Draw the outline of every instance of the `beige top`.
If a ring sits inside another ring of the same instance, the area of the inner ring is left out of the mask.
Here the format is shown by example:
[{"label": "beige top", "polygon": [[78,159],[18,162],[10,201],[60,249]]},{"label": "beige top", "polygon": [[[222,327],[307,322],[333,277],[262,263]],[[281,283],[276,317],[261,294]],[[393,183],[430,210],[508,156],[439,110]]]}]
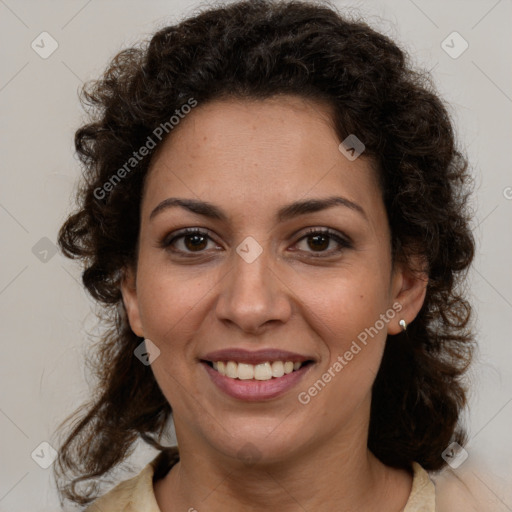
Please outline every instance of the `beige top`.
[{"label": "beige top", "polygon": [[[163,462],[162,454],[159,454],[154,460],[147,464],[138,475],[119,484],[103,496],[94,501],[84,512],[161,512],[156,500],[153,487],[153,478],[156,467],[158,474]],[[403,512],[436,512],[435,505],[435,488],[427,473],[418,463],[414,462],[413,467],[414,475],[411,493]]]}]

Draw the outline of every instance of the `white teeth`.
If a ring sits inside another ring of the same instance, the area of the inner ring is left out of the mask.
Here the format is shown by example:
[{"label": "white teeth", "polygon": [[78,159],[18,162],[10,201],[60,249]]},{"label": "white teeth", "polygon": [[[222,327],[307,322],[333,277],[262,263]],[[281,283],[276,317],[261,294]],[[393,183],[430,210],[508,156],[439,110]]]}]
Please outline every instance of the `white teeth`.
[{"label": "white teeth", "polygon": [[238,363],[238,378],[241,380],[249,380],[254,378],[254,366],[249,364],[242,363]]},{"label": "white teeth", "polygon": [[254,378],[257,380],[270,380],[272,377],[272,370],[271,366],[269,362],[264,362],[266,363],[256,365],[255,367],[254,374]]},{"label": "white teeth", "polygon": [[272,376],[276,378],[282,377],[284,374],[284,365],[282,361],[276,361],[272,363]]},{"label": "white teeth", "polygon": [[288,361],[284,363],[284,372],[285,374],[289,374],[289,373],[293,372],[294,366],[293,367],[293,362]]},{"label": "white teeth", "polygon": [[282,361],[266,362],[255,365],[243,363],[237,363],[233,361],[218,361],[212,363],[214,369],[218,371],[222,375],[235,379],[246,380],[251,380],[253,379],[262,381],[269,380],[273,378],[279,378],[286,374],[289,374],[297,370],[302,366],[301,362]]},{"label": "white teeth", "polygon": [[238,364],[232,361],[228,361],[226,365],[226,371],[225,375],[228,377],[233,378],[238,378]]}]

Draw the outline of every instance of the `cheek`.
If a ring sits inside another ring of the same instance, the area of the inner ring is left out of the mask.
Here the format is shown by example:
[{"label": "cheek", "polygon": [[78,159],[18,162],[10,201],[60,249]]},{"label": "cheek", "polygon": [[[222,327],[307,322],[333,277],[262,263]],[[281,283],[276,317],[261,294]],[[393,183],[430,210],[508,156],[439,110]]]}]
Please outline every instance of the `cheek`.
[{"label": "cheek", "polygon": [[211,299],[222,275],[213,271],[209,272],[204,270],[191,272],[191,266],[180,269],[177,265],[171,269],[169,264],[140,259],[137,284],[140,315],[145,337],[151,340],[160,350],[159,357],[151,364],[156,379],[169,402],[176,404],[180,402],[183,386],[187,389],[194,385],[194,372],[189,371],[196,366],[197,348],[197,340],[201,338],[200,329],[212,306]]},{"label": "cheek", "polygon": [[190,363],[194,356],[192,343],[197,327],[195,320],[202,300],[206,292],[197,279],[181,276],[179,270],[171,273],[169,269],[156,264],[146,264],[140,259],[137,284],[140,315],[145,337],[151,340],[161,352],[151,365],[156,380],[171,407],[180,409],[184,399],[186,408],[192,405],[186,401],[188,394],[185,390],[190,387],[191,377],[189,373]]},{"label": "cheek", "polygon": [[357,289],[348,287],[345,280],[344,287],[334,286],[321,299],[312,304],[309,321],[323,341],[324,358],[318,374],[299,391],[298,400],[308,411],[311,416],[321,418],[326,432],[336,429],[342,424],[350,422],[352,417],[365,414],[363,404],[368,404],[372,386],[379,369],[387,335],[387,324],[382,315],[389,321],[394,317],[395,311],[388,312],[384,294],[374,281],[374,286],[361,287]]},{"label": "cheek", "polygon": [[355,268],[350,276],[331,281],[330,285],[324,288],[325,292],[308,301],[305,310],[310,312],[308,321],[314,328],[319,338],[323,340],[323,379],[338,397],[343,396],[346,401],[358,401],[369,392],[380,365],[387,336],[388,323],[396,316],[395,310],[389,308],[386,276],[377,272],[371,273],[364,272],[358,273]]},{"label": "cheek", "polygon": [[149,263],[140,265],[138,277],[138,296],[141,321],[145,330],[145,335],[149,338],[154,337],[157,342],[164,343],[170,339],[178,341],[183,335],[190,317],[194,315],[193,310],[200,305],[201,301],[205,299],[205,293],[212,287],[208,285],[209,280],[205,278],[205,273],[198,274],[196,278],[192,277],[190,271],[181,273],[179,268],[175,268],[172,272],[164,266]]},{"label": "cheek", "polygon": [[321,293],[312,293],[311,288],[305,289],[300,292],[305,304],[317,319],[318,323],[325,326],[325,339],[336,339],[340,336],[345,339],[349,337],[357,337],[359,333],[372,326],[386,310],[389,301],[386,277],[375,272],[371,278],[372,273],[368,271],[356,272],[354,268],[354,272],[347,272],[344,276],[326,281],[324,285],[319,286]]}]

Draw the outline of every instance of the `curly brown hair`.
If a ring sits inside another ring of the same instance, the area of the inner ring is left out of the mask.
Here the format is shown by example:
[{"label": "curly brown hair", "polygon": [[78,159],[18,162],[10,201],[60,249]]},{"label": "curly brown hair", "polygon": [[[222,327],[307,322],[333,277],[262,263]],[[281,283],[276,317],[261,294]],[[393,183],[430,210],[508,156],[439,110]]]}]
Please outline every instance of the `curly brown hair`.
[{"label": "curly brown hair", "polygon": [[407,55],[392,40],[370,28],[364,21],[342,15],[331,5],[266,0],[241,2],[209,8],[174,25],[158,30],[151,39],[117,54],[101,78],[84,86],[82,100],[90,109],[90,121],[75,132],[75,147],[83,166],[83,177],[77,196],[78,208],[60,228],[58,241],[65,256],[83,261],[82,283],[103,308],[99,315],[106,329],[96,348],[93,366],[98,381],[93,398],[65,421],[85,410],[60,448],[54,474],[77,477],[59,488],[60,495],[82,505],[92,501],[95,488],[80,492],[75,485],[104,475],[131,455],[134,443],[140,438],[162,452],[166,450],[160,440],[173,411],[159,388],[150,366],[142,365],[132,352],[143,340],[131,331],[119,288],[125,267],[136,264],[141,196],[154,148],[125,176],[110,187],[104,186],[160,126],[193,97],[200,104],[221,98],[262,99],[285,93],[328,103],[332,108],[334,125],[340,141],[354,133],[366,144],[365,156],[378,170],[391,233],[393,260],[408,264],[418,254],[427,262],[429,282],[423,307],[407,331],[389,338],[373,388],[368,447],[386,465],[408,469],[414,460],[428,470],[439,470],[446,464],[440,454],[453,439],[462,445],[466,437],[459,418],[467,399],[462,377],[471,360],[475,340],[469,323],[471,308],[461,289],[474,254],[474,241],[469,225],[468,201],[470,180],[467,159],[456,146],[451,119],[427,72],[414,70]]}]

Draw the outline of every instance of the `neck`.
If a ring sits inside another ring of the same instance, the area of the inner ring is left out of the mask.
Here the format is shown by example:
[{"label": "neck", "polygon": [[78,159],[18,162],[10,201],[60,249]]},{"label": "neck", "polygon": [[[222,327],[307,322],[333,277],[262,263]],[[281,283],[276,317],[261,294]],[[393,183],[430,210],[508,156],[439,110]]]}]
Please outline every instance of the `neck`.
[{"label": "neck", "polygon": [[204,448],[200,449],[180,440],[180,460],[163,479],[155,483],[155,496],[162,512],[173,512],[177,510],[207,510],[213,512],[228,510],[236,510],[242,512],[270,511],[291,512],[310,510],[330,512],[340,510],[395,512],[404,508],[411,489],[412,479],[407,471],[393,469],[381,463],[367,448],[367,431],[360,429],[331,439],[327,442],[320,440],[283,461],[268,463],[262,459],[254,463],[241,462]]}]

